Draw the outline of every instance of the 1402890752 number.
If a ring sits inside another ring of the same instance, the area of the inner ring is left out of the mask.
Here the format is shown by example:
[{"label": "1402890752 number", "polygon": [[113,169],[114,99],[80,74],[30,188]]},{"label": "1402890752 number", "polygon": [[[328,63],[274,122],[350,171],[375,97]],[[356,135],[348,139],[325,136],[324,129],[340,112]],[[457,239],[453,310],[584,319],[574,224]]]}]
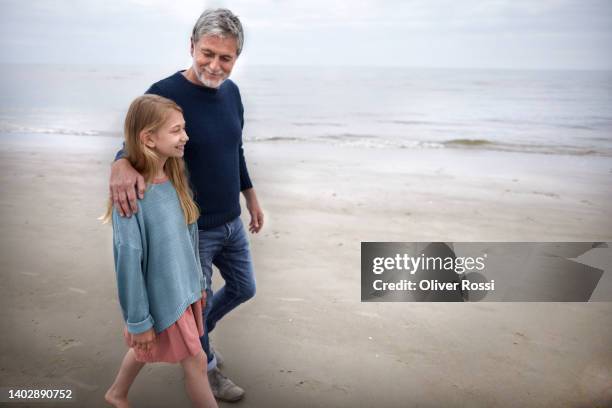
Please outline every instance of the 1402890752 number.
[{"label": "1402890752 number", "polygon": [[72,399],[72,390],[66,389],[8,389],[9,399]]}]

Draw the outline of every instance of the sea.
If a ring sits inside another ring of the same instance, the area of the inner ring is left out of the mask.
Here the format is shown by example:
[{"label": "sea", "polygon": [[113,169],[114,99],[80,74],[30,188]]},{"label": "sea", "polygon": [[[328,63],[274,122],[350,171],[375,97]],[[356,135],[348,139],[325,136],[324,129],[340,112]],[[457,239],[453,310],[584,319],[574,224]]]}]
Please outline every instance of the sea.
[{"label": "sea", "polygon": [[[612,157],[612,71],[443,69],[435,68],[283,66],[240,66],[230,77],[239,85],[245,109],[245,122],[243,138],[245,143],[314,142],[378,149],[465,149],[565,155],[587,155]],[[121,137],[123,119],[131,100],[145,91],[152,83],[186,67],[95,65],[36,65],[0,64],[0,135],[18,138],[24,134],[95,136]]]}]

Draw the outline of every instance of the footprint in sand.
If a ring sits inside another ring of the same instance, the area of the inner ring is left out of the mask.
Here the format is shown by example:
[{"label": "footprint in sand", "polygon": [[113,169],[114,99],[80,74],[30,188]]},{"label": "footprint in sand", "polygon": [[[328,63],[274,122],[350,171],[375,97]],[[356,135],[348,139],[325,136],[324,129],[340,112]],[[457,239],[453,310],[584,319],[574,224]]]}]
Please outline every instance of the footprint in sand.
[{"label": "footprint in sand", "polygon": [[538,195],[542,195],[548,197],[555,198],[559,199],[560,197],[558,194],[550,192],[532,191],[533,194]]},{"label": "footprint in sand", "polygon": [[73,347],[81,346],[82,344],[81,342],[71,338],[69,339],[63,339],[57,344],[56,345],[61,352],[65,351]]},{"label": "footprint in sand", "polygon": [[68,289],[71,291],[76,292],[82,294],[87,294],[88,292],[84,290],[79,288],[69,287]]},{"label": "footprint in sand", "polygon": [[527,340],[527,336],[523,333],[517,331],[517,332],[514,333],[515,339],[513,342],[513,344],[518,345],[520,340],[521,342]]}]

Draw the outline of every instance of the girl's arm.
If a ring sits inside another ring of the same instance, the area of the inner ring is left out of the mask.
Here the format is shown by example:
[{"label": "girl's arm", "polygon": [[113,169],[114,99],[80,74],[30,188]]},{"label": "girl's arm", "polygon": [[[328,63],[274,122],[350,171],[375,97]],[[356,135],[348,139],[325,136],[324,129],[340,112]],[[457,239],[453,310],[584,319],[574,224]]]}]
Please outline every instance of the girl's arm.
[{"label": "girl's arm", "polygon": [[145,278],[142,267],[143,261],[143,252],[141,234],[139,224],[140,216],[134,216],[129,218],[119,217],[116,208],[113,212],[113,227],[115,267],[119,299],[123,315],[128,331],[133,334],[144,333],[153,327],[154,321],[149,311],[149,303]]}]

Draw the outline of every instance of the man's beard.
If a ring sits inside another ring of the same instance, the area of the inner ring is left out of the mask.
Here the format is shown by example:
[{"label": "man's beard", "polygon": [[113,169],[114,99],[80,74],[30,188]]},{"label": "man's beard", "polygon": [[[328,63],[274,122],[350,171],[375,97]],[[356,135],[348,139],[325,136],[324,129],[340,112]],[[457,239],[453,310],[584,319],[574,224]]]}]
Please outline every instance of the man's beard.
[{"label": "man's beard", "polygon": [[221,85],[228,77],[225,73],[222,73],[223,76],[220,79],[216,80],[211,80],[206,78],[204,74],[204,70],[200,71],[194,66],[193,68],[196,75],[200,82],[205,86],[211,88],[219,88]]}]

